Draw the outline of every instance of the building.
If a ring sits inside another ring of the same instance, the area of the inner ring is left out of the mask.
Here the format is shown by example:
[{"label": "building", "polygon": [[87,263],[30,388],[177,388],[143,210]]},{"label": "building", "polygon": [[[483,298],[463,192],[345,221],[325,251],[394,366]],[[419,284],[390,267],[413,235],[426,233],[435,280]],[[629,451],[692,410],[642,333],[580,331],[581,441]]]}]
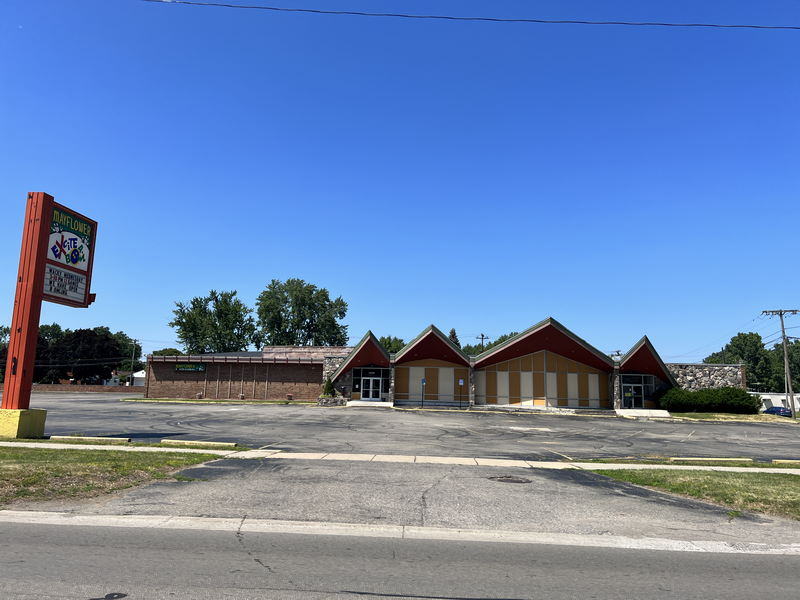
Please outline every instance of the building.
[{"label": "building", "polygon": [[354,347],[270,346],[261,351],[185,356],[149,356],[146,383],[146,397],[229,399],[268,399],[317,400],[328,377],[343,399],[377,402],[392,402],[398,406],[441,406],[466,408],[472,405],[511,405],[543,409],[657,408],[657,395],[675,385],[692,389],[730,385],[745,388],[745,374],[743,365],[665,364],[646,335],[617,361],[586,342],[553,318],[548,318],[477,356],[467,356],[432,324],[399,351],[391,356],[370,331]]}]

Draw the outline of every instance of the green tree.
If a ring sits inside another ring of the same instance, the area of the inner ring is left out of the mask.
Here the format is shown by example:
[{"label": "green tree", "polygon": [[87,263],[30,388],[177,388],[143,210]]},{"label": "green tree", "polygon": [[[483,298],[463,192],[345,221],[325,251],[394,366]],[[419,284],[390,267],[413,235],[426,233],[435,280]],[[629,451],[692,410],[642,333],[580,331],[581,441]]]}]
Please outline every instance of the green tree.
[{"label": "green tree", "polygon": [[274,278],[258,297],[256,303],[256,312],[262,338],[269,345],[296,345],[343,346],[348,342],[347,326],[340,323],[347,313],[348,305],[340,296],[332,300],[327,289],[318,287],[301,279],[291,278],[283,282]]},{"label": "green tree", "polygon": [[390,354],[399,352],[402,348],[406,345],[404,340],[400,338],[393,336],[382,336],[378,340],[382,347]]},{"label": "green tree", "polygon": [[176,329],[178,339],[183,345],[186,352],[190,354],[243,351],[259,343],[257,332],[251,309],[236,297],[237,291],[218,292],[212,289],[208,296],[192,298],[188,303],[176,302],[176,308],[173,312],[175,316],[169,325]]},{"label": "green tree", "polygon": [[751,332],[747,333],[740,332],[732,338],[721,350],[710,355],[703,359],[703,363],[721,364],[743,363],[746,368],[746,374],[748,386],[758,390],[767,391],[774,383],[774,363],[769,352],[765,348],[760,334]]},{"label": "green tree", "polygon": [[448,338],[449,336],[450,341],[458,347],[461,348],[461,344],[457,335],[455,328],[451,328],[450,332]]},{"label": "green tree", "polygon": [[111,335],[118,343],[123,353],[126,357],[119,366],[119,370],[132,372],[141,370],[146,365],[141,361],[142,353],[142,347],[140,343],[122,331],[112,333],[108,327],[100,326],[92,329],[98,333]]},{"label": "green tree", "polygon": [[154,356],[179,356],[184,353],[178,349],[174,348],[169,348],[165,348],[153,351],[152,354]]},{"label": "green tree", "polygon": [[[783,348],[782,343],[776,343],[773,347],[767,351],[769,355],[771,367],[771,377],[767,391],[776,392],[783,392],[786,390],[785,379],[785,368]],[[787,343],[787,347],[790,369],[792,376],[793,389],[796,394],[800,393],[800,340],[795,340]]]},{"label": "green tree", "polygon": [[5,370],[7,359],[10,330],[9,326],[0,326],[0,382],[4,381]]},{"label": "green tree", "polygon": [[81,383],[98,384],[102,381],[111,377],[111,372],[119,367],[125,358],[124,351],[115,337],[103,328],[96,328],[100,330],[90,329],[79,329],[72,331],[67,331],[59,344],[52,349],[50,357],[52,361],[49,368],[58,372],[61,377],[65,378],[70,375]]}]

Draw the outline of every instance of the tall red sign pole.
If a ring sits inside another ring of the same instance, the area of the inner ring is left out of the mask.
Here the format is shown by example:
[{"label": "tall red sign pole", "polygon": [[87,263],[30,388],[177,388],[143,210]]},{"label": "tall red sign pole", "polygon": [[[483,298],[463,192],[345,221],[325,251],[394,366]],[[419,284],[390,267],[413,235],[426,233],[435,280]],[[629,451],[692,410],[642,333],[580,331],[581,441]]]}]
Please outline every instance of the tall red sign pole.
[{"label": "tall red sign pole", "polygon": [[30,192],[27,199],[19,267],[16,286],[0,417],[0,437],[39,437],[43,436],[46,411],[29,408],[32,387],[42,301],[46,300],[74,307],[86,307],[95,299],[90,290],[97,222],[55,202],[53,197],[43,192]]},{"label": "tall red sign pole", "polygon": [[2,400],[2,409],[24,410],[29,409],[41,309],[46,253],[53,209],[54,197],[42,192],[33,192],[28,194],[20,260],[16,288]]}]

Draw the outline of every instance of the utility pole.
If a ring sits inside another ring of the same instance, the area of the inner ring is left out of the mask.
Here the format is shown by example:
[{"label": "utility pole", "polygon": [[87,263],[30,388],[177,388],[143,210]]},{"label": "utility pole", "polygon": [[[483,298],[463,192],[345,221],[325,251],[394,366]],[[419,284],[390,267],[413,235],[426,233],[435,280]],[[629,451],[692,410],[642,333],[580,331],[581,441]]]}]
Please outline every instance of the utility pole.
[{"label": "utility pole", "polygon": [[482,333],[478,336],[476,336],[476,339],[480,339],[481,349],[482,351],[484,348],[484,340],[488,340],[490,338],[489,337]]},{"label": "utility pole", "polygon": [[129,386],[132,387],[133,385],[134,361],[135,359],[135,352],[137,344],[135,339],[132,339],[133,344],[132,347],[132,352],[130,365]]},{"label": "utility pole", "polygon": [[762,311],[762,314],[770,316],[778,315],[780,319],[782,336],[782,341],[784,356],[784,361],[786,384],[788,393],[789,407],[791,412],[792,418],[797,419],[797,413],[795,409],[794,395],[793,391],[791,373],[788,355],[787,339],[784,321],[784,314],[790,314],[795,315],[800,313],[799,309],[780,309],[776,310],[770,310]]}]

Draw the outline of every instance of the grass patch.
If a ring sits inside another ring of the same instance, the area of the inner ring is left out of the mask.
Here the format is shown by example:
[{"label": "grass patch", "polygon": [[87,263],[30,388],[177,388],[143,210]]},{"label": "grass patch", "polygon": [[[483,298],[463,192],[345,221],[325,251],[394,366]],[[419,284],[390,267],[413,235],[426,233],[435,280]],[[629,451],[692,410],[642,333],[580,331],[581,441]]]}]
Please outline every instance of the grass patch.
[{"label": "grass patch", "polygon": [[199,463],[217,459],[217,455],[197,454],[132,452],[97,450],[57,450],[26,448],[0,447],[0,506],[19,500],[48,500],[90,497],[141,484],[152,480],[169,478],[177,470]]},{"label": "grass patch", "polygon": [[711,460],[706,461],[702,460],[688,461],[669,461],[663,458],[645,458],[641,459],[631,458],[624,458],[620,459],[610,458],[596,458],[594,459],[582,459],[575,461],[563,461],[567,462],[605,463],[622,464],[639,464],[662,465],[680,465],[734,467],[763,468],[799,468],[798,465],[786,464],[776,464],[769,462],[728,461],[722,462]]},{"label": "grass patch", "polygon": [[637,470],[602,471],[594,472],[613,479],[716,503],[731,509],[728,513],[730,519],[740,511],[752,511],[800,520],[800,479],[797,475],[766,473],[741,473],[697,471]]},{"label": "grass patch", "polygon": [[[122,444],[104,440],[91,441],[77,440],[57,440],[30,438],[4,438],[0,437],[0,442],[10,442],[27,443],[31,442],[49,444],[97,445],[103,445],[129,447],[157,447],[170,448],[178,452],[183,448],[194,449],[242,451],[252,449],[249,446],[237,444],[236,448],[225,448],[201,443],[193,444],[183,444],[179,445],[158,443],[132,442]],[[74,434],[77,435],[85,435],[83,434]]]},{"label": "grass patch", "polygon": [[695,412],[670,412],[671,417],[698,420],[745,422],[775,423],[796,424],[794,420],[789,418],[776,415],[766,414],[743,414],[721,413]]}]

